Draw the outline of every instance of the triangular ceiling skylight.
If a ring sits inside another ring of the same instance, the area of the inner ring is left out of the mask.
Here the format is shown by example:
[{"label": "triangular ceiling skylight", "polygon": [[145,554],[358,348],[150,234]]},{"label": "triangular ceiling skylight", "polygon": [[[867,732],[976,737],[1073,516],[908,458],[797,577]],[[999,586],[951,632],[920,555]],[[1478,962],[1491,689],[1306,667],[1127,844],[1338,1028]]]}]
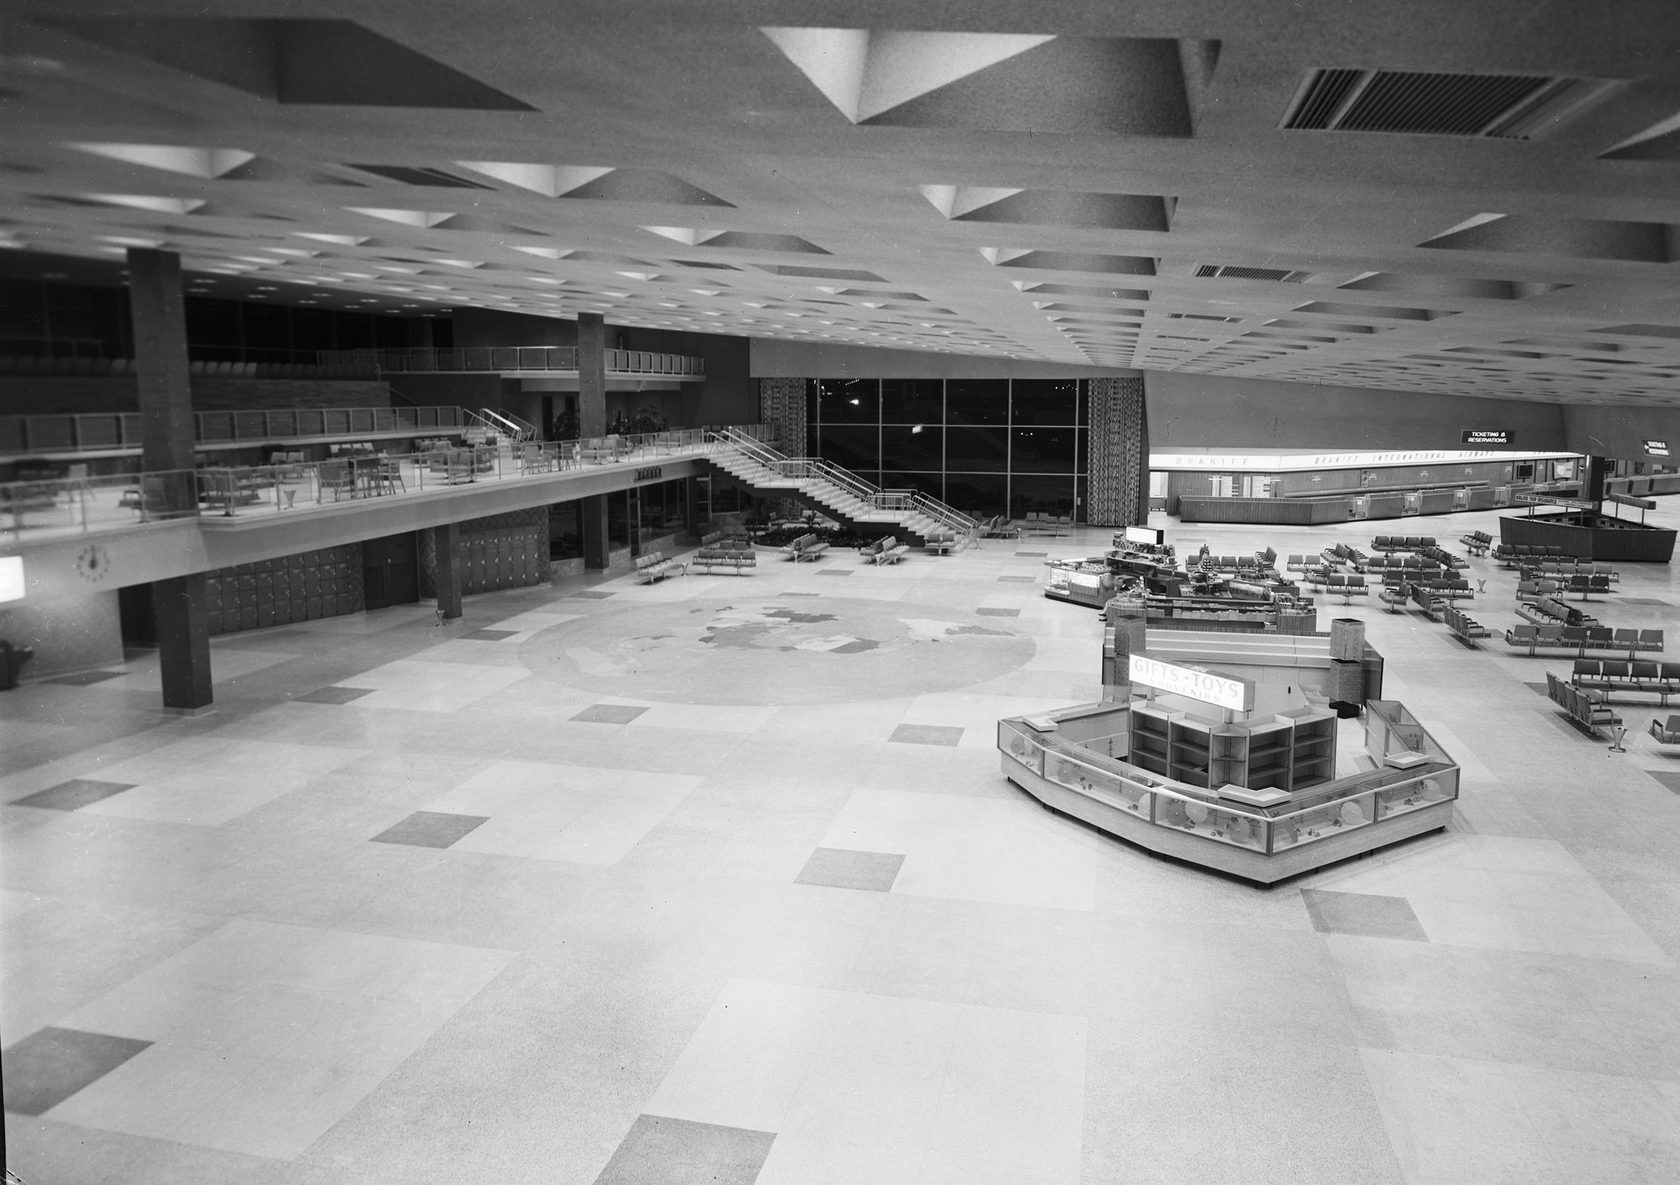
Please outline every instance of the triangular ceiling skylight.
[{"label": "triangular ceiling skylight", "polygon": [[1052,35],[880,31],[834,28],[766,27],[762,31],[852,123],[860,123],[920,96],[1054,39]]},{"label": "triangular ceiling skylight", "polygon": [[456,216],[453,212],[423,211],[402,209],[345,207],[349,211],[382,220],[422,229],[435,227]]},{"label": "triangular ceiling skylight", "polygon": [[206,179],[218,178],[254,160],[256,154],[236,149],[204,148],[185,146],[109,143],[69,142],[64,146],[83,152],[109,159]]},{"label": "triangular ceiling skylight", "polygon": [[730,203],[669,174],[655,170],[487,161],[455,161],[458,166],[551,198],[582,198],[667,204],[730,207]]}]

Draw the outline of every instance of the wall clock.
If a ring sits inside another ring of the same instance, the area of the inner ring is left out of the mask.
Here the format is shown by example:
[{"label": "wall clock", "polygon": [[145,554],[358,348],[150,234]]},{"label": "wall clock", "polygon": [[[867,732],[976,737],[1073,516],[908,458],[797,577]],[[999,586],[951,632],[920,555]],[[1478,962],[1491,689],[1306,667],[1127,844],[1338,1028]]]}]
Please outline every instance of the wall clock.
[{"label": "wall clock", "polygon": [[91,583],[100,583],[106,578],[110,564],[110,557],[105,548],[96,543],[90,543],[78,553],[75,563],[78,574],[85,580]]}]

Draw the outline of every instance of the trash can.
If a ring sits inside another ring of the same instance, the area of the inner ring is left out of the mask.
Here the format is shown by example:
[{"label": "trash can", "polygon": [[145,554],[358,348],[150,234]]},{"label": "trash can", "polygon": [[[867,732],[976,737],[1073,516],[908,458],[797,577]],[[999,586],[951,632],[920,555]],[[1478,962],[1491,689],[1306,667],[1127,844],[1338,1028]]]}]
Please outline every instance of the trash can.
[{"label": "trash can", "polygon": [[8,690],[16,687],[21,669],[33,656],[33,649],[27,646],[15,646],[6,640],[0,640],[0,690]]}]

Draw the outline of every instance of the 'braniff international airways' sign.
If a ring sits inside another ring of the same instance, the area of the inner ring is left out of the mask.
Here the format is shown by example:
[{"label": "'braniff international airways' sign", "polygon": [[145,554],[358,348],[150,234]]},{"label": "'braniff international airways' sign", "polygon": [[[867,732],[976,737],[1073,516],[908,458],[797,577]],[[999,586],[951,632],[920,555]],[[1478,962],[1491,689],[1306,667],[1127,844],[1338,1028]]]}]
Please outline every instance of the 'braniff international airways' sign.
[{"label": "'braniff international airways' sign", "polygon": [[1176,665],[1135,653],[1129,656],[1130,681],[1230,710],[1245,712],[1252,708],[1254,700],[1254,685],[1252,681]]}]

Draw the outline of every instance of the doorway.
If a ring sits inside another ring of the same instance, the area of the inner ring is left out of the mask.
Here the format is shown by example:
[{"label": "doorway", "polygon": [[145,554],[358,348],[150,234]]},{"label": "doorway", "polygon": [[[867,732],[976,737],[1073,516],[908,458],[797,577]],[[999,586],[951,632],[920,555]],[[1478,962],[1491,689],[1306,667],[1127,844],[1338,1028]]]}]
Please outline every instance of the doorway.
[{"label": "doorway", "polygon": [[419,602],[418,553],[415,534],[410,532],[366,541],[362,544],[364,597],[365,607],[370,611],[400,604]]}]

